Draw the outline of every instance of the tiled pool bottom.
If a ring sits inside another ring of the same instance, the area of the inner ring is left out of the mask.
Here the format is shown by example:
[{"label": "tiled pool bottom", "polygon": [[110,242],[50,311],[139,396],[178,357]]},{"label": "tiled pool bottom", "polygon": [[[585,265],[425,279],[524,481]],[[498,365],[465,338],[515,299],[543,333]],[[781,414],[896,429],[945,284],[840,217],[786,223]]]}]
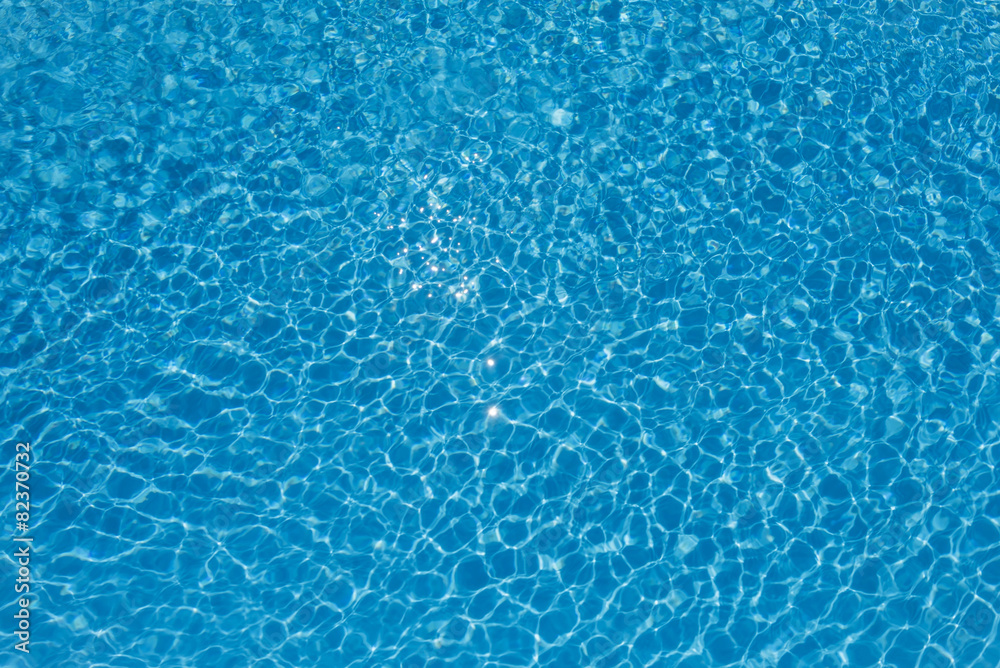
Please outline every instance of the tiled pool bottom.
[{"label": "tiled pool bottom", "polygon": [[[995,159],[1000,92],[993,70],[1000,24],[993,4],[814,2],[778,3],[290,2],[0,3],[0,416],[10,473],[3,503],[10,536],[32,536],[30,655],[15,649],[16,542],[5,549],[2,666],[323,667],[543,666],[997,668],[1000,498],[997,489],[999,174]],[[15,442],[31,441],[31,524],[26,534],[15,527]]]}]

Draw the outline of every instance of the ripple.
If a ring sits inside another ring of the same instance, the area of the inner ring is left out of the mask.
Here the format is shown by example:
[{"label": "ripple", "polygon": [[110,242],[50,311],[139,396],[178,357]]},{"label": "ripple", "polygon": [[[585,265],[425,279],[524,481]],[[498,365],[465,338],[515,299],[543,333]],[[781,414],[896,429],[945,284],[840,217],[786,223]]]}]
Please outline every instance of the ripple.
[{"label": "ripple", "polygon": [[[44,665],[240,664],[285,666],[468,665],[569,666],[998,665],[994,373],[997,270],[995,127],[1000,101],[985,74],[997,18],[984,8],[828,6],[602,4],[320,7],[266,2],[190,9],[160,0],[143,6],[31,8],[5,18],[0,155],[5,212],[0,215],[0,373],[12,438],[34,442],[32,532],[42,558],[32,561],[32,655]],[[35,665],[9,646],[0,650],[6,665]]]}]

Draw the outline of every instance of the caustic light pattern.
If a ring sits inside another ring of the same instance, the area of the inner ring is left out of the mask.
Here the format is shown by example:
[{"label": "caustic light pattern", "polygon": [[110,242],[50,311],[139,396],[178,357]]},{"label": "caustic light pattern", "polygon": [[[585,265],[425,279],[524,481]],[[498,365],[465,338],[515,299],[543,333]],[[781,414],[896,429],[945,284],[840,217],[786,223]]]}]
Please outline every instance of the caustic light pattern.
[{"label": "caustic light pattern", "polygon": [[[1000,555],[998,320],[1000,226],[998,4],[978,1],[573,2],[441,0],[57,2],[0,1],[0,422],[6,438],[32,442],[32,654],[0,646],[3,666],[336,667],[546,666],[997,668]],[[14,495],[2,497],[7,530],[14,533]],[[0,618],[14,619],[14,594],[0,598]]]}]

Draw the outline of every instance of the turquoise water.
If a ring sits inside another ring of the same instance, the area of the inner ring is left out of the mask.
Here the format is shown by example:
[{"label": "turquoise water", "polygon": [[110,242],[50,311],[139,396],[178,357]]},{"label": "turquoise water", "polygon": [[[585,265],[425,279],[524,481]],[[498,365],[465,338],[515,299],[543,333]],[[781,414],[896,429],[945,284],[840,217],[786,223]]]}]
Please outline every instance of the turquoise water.
[{"label": "turquoise water", "polygon": [[[1000,665],[998,488],[1000,173],[996,164],[1000,11],[987,2],[313,2],[6,2],[0,5],[0,417],[5,434],[4,518],[9,536],[32,536],[30,655],[15,649],[15,542],[5,549],[2,666],[384,667],[995,667]],[[28,531],[15,527],[15,442],[32,442]]]}]

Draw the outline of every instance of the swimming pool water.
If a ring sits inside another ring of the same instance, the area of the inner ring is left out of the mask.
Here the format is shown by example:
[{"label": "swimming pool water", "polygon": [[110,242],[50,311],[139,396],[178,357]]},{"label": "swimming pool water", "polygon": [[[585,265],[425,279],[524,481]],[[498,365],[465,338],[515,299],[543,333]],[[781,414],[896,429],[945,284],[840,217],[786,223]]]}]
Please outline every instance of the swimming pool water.
[{"label": "swimming pool water", "polygon": [[15,650],[14,544],[4,551],[3,666],[335,667],[547,666],[994,668],[999,665],[1000,497],[998,493],[1000,172],[997,165],[1000,16],[995,2],[892,1],[624,2],[378,0],[301,2],[0,0],[0,413],[10,468],[3,499],[6,528],[14,529],[14,443],[33,442],[31,655]]}]

